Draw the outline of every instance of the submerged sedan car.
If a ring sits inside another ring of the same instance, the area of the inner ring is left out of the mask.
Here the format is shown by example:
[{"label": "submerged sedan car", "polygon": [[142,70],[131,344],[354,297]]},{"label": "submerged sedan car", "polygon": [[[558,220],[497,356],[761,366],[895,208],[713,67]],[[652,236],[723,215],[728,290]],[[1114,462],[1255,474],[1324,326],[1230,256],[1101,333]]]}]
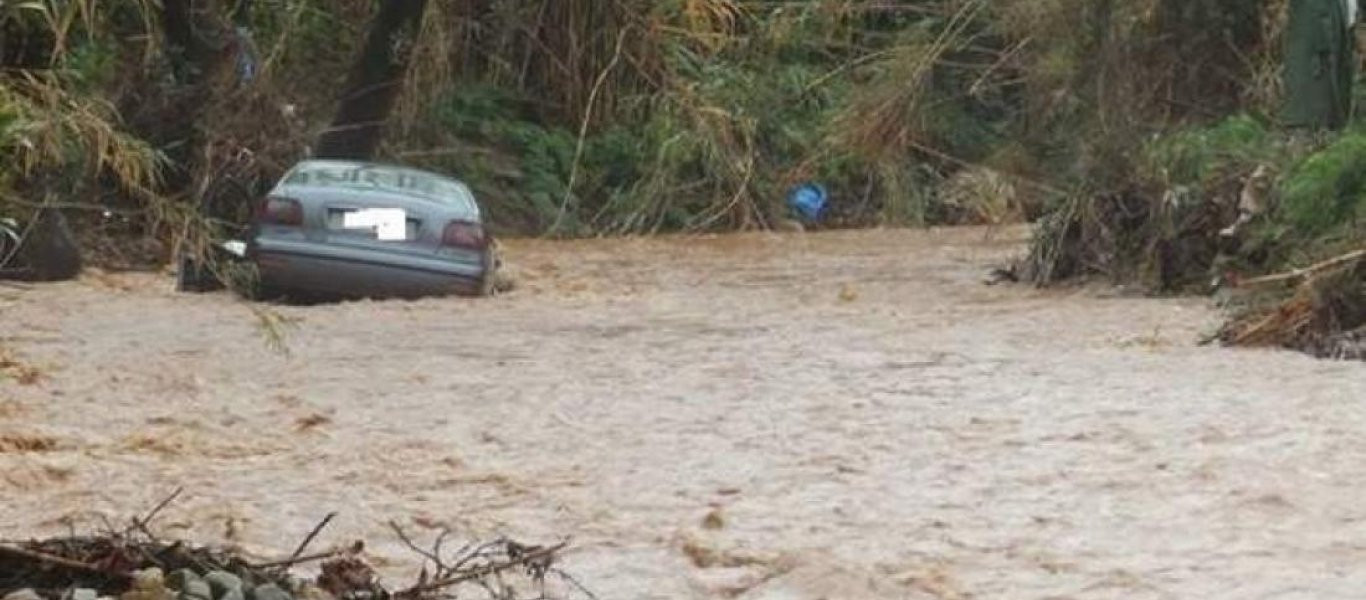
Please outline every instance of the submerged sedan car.
[{"label": "submerged sedan car", "polygon": [[328,160],[308,160],[294,166],[259,204],[246,242],[245,257],[256,265],[262,290],[346,297],[411,297],[448,294],[485,295],[491,290],[496,264],[491,242],[484,228],[480,209],[468,187],[459,181],[416,169],[371,163]]}]

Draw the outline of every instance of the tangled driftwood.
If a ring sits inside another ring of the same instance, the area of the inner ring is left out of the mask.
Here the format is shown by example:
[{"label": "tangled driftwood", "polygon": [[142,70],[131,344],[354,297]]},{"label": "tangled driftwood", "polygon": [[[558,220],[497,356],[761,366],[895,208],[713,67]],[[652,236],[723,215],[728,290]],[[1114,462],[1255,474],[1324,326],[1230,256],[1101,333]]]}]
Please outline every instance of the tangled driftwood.
[{"label": "tangled driftwood", "polygon": [[1264,299],[1244,309],[1222,328],[1216,337],[1226,345],[1282,347],[1301,350],[1323,358],[1348,359],[1366,359],[1366,249],[1346,253],[1301,269],[1237,282],[1239,289],[1248,294],[1260,294]]},{"label": "tangled driftwood", "polygon": [[[453,600],[484,597],[493,600],[547,600],[595,597],[556,564],[567,543],[535,547],[506,539],[467,544],[451,553],[444,547],[450,532],[443,532],[428,549],[419,546],[395,523],[390,524],[401,541],[423,558],[423,567],[415,582],[393,591],[382,585],[378,575],[365,558],[365,545],[359,542],[328,551],[308,553],[308,547],[336,514],[327,515],[286,559],[254,562],[230,551],[161,540],[152,534],[149,523],[178,493],[123,530],[90,536],[75,536],[19,542],[0,542],[0,596],[12,600],[353,600]],[[306,563],[318,563],[318,576],[308,579],[295,576],[291,570]]]}]

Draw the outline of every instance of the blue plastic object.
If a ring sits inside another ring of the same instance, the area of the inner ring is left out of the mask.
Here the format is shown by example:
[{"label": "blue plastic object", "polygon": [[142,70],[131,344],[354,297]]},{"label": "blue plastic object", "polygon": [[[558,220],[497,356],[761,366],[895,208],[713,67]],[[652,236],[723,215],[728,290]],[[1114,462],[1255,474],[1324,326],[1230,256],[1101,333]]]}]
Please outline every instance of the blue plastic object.
[{"label": "blue plastic object", "polygon": [[788,197],[788,207],[803,220],[809,222],[819,221],[827,206],[827,192],[823,186],[813,183],[805,183],[795,188]]},{"label": "blue plastic object", "polygon": [[237,67],[239,80],[243,82],[249,82],[255,79],[257,72],[257,59],[255,46],[251,31],[244,27],[237,27],[235,31],[236,35]]}]

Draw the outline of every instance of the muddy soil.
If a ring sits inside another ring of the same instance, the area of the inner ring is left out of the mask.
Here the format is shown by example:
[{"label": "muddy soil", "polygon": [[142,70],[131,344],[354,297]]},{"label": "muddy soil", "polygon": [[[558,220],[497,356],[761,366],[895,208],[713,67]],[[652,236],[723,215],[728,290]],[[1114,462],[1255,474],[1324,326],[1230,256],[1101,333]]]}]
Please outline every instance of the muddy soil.
[{"label": "muddy soil", "polygon": [[573,535],[577,547],[566,564],[605,598],[1354,598],[1366,587],[1366,436],[1366,365],[1320,362],[1289,352],[1230,350],[1194,345],[1219,319],[1202,299],[1138,299],[1102,289],[1039,290],[981,284],[988,268],[1020,250],[1023,231],[962,229],[508,244],[522,281],[515,293],[492,300],[442,299],[276,308],[286,319],[287,357],[265,343],[258,315],[227,295],[177,296],[163,275],[88,275],[77,282],[0,290],[0,538],[62,532],[145,510],[179,485],[187,494],[160,517],[163,532],[235,545],[265,557],[286,554],[327,511],[342,512],[323,542],[366,538],[390,580],[410,578],[417,562],[384,525],[393,518],[423,537],[449,526],[464,538],[508,534],[534,541]]}]

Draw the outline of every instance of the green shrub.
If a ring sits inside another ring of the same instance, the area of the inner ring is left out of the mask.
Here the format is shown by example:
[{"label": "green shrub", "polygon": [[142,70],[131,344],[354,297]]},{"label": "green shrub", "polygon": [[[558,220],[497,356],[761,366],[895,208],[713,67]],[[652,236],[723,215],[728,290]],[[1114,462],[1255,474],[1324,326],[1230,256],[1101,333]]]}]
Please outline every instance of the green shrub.
[{"label": "green shrub", "polygon": [[1283,144],[1278,140],[1281,136],[1256,119],[1246,115],[1237,115],[1211,125],[1182,129],[1157,138],[1145,149],[1144,166],[1149,175],[1165,185],[1177,185],[1194,186],[1211,183],[1213,179],[1226,176],[1230,169],[1240,169],[1260,163],[1273,163],[1283,159]]},{"label": "green shrub", "polygon": [[1307,238],[1355,228],[1366,209],[1366,130],[1356,129],[1346,133],[1321,150],[1309,155],[1293,167],[1281,185],[1281,216],[1297,237]]}]

